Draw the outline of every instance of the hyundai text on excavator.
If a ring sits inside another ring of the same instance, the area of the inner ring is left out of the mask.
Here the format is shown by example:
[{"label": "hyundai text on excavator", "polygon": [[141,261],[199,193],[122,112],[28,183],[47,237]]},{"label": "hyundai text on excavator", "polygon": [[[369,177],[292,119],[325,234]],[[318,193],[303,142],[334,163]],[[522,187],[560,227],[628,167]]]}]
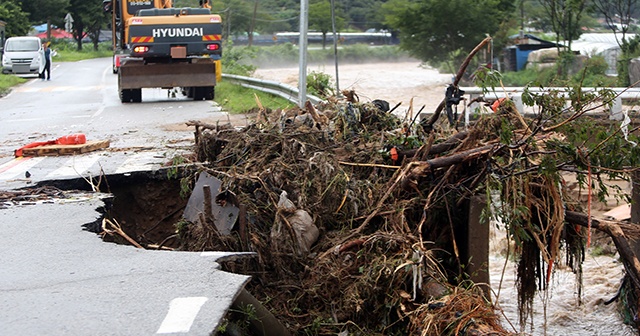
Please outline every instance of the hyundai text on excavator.
[{"label": "hyundai text on excavator", "polygon": [[118,74],[118,87],[120,99],[123,103],[142,101],[142,88],[182,88],[183,92],[195,100],[214,100],[215,86],[221,78],[221,58],[222,48],[221,43],[222,25],[220,15],[211,14],[206,1],[200,8],[173,8],[171,0],[103,0],[103,10],[112,14],[112,32],[114,53],[113,64],[113,72]]}]

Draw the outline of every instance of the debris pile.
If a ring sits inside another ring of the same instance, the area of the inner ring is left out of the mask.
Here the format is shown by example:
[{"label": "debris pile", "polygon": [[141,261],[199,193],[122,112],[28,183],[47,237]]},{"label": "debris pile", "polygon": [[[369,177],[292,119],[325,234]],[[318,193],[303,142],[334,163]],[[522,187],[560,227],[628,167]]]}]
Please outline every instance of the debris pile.
[{"label": "debris pile", "polygon": [[[252,124],[243,128],[192,121],[186,124],[195,127],[195,153],[198,170],[180,180],[180,193],[192,193],[180,220],[165,239],[153,246],[168,249],[255,252],[255,258],[223,262],[226,270],[253,276],[246,288],[293,333],[315,335],[388,335],[507,335],[518,332],[505,330],[499,307],[492,304],[489,294],[494,288],[475,279],[481,264],[470,251],[471,230],[484,230],[489,222],[507,232],[507,258],[517,259],[517,285],[521,329],[532,315],[534,296],[547,290],[560,263],[574,271],[578,282],[577,295],[581,295],[582,264],[592,228],[605,232],[614,242],[623,259],[632,295],[640,290],[640,263],[631,251],[630,240],[640,238],[638,230],[609,221],[597,221],[582,213],[582,204],[574,199],[562,176],[568,172],[576,175],[580,189],[587,185],[589,195],[606,196],[602,175],[623,173],[627,156],[620,154],[632,132],[607,129],[584,114],[612,103],[609,93],[600,95],[574,88],[571,105],[556,91],[522,94],[526,104],[540,107],[534,118],[525,118],[508,98],[481,113],[475,112],[472,124],[461,127],[455,106],[463,100],[457,87],[470,58],[490,41],[489,37],[471,52],[442,102],[430,117],[418,121],[411,105],[404,119],[397,117],[386,101],[360,102],[356,92],[343,92],[344,99],[331,98],[318,106],[273,111],[260,107]],[[145,238],[145,234],[177,215],[180,209],[174,209],[136,239]],[[489,68],[484,69],[483,79],[494,76]],[[486,209],[478,216],[478,207]]]},{"label": "debris pile", "polygon": [[410,114],[403,120],[392,114],[384,103],[359,103],[353,91],[343,100],[333,100],[323,105],[285,111],[259,110],[255,123],[242,129],[190,122],[196,129],[197,158],[206,172],[222,180],[218,196],[240,208],[238,225],[230,236],[221,234],[205,219],[180,225],[182,249],[255,251],[259,257],[247,263],[228,265],[234,271],[254,275],[249,289],[292,330],[334,334],[346,330],[357,333],[466,334],[482,333],[507,334],[486,293],[468,274],[469,255],[462,251],[469,220],[469,202],[473,196],[486,195],[488,205],[485,217],[493,216],[515,242],[514,254],[519,258],[518,283],[521,325],[525,325],[536,291],[546,289],[560,258],[580,276],[586,230],[577,225],[565,225],[565,210],[579,210],[579,205],[566,198],[557,163],[568,164],[567,137],[558,131],[564,119],[561,113],[542,116],[537,120],[525,120],[510,101],[502,102],[495,112],[483,113],[467,130],[458,130],[435,117],[416,123]]},{"label": "debris pile", "polygon": [[[483,196],[487,205],[480,221],[487,224],[489,217],[506,231],[514,249],[507,252],[518,259],[517,284],[521,327],[531,315],[536,292],[547,290],[557,265],[564,263],[573,270],[580,281],[590,222],[578,215],[582,205],[571,199],[562,180],[563,169],[600,182],[603,170],[594,171],[590,169],[612,152],[608,146],[616,133],[599,142],[579,140],[582,135],[596,137],[596,128],[588,123],[577,125],[594,105],[606,105],[601,96],[579,92],[573,104],[567,108],[563,98],[550,91],[526,96],[542,108],[534,119],[525,119],[510,100],[501,101],[492,112],[477,114],[472,126],[459,130],[451,99],[444,99],[432,116],[416,123],[409,108],[406,119],[397,118],[383,101],[360,103],[355,92],[343,92],[344,100],[332,99],[321,105],[283,111],[259,110],[252,125],[241,129],[194,121],[197,158],[203,171],[220,180],[220,188],[211,195],[219,206],[232,205],[239,208],[237,224],[228,236],[218,229],[212,212],[195,221],[183,221],[177,226],[182,250],[256,251],[257,257],[252,260],[225,264],[229,270],[254,276],[247,288],[293,332],[311,334],[507,335],[498,310],[486,296],[491,289],[472,281],[470,266],[474,257],[464,250],[469,228],[471,198]],[[624,234],[612,229],[609,233],[625,244]],[[628,272],[633,271],[633,262],[624,262]],[[461,79],[468,59],[455,77]],[[489,39],[485,40],[468,57],[472,57]],[[439,118],[446,106],[447,120]],[[620,137],[612,145],[620,149]]]}]

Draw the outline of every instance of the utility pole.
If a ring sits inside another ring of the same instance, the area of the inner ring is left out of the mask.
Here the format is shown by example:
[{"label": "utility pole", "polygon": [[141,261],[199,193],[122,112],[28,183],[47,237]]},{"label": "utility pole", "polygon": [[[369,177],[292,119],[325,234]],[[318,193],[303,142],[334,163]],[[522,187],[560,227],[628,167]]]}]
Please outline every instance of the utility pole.
[{"label": "utility pole", "polygon": [[300,23],[299,46],[299,88],[298,86],[299,94],[299,107],[303,108],[306,102],[306,85],[307,51],[308,20],[308,0],[301,0],[300,11]]},{"label": "utility pole", "polygon": [[520,35],[519,33],[521,41],[523,38],[524,40],[524,8],[523,3],[524,5],[524,0],[520,0],[520,10],[521,20]]},{"label": "utility pole", "polygon": [[251,47],[253,42],[253,39],[255,24],[257,13],[258,4],[258,0],[255,0],[253,14],[250,27],[250,32],[248,38],[248,46]]},{"label": "utility pole", "polygon": [[337,41],[336,26],[335,9],[335,5],[334,0],[331,0],[331,11],[332,25],[333,33],[334,55],[335,64],[336,88],[336,96],[340,97],[339,80],[338,57]]}]

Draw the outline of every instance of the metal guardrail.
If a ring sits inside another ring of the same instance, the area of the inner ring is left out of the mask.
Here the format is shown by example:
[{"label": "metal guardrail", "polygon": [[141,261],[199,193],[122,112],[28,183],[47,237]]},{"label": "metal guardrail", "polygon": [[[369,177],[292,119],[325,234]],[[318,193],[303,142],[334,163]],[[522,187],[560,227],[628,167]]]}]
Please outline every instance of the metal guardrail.
[{"label": "metal guardrail", "polygon": [[[284,98],[293,103],[298,104],[298,98],[299,92],[297,88],[288,85],[273,81],[259,79],[243,76],[227,74],[221,74],[224,79],[242,86],[245,87],[268,93]],[[307,95],[307,99],[315,106],[324,100],[312,95]]]},{"label": "metal guardrail", "polygon": [[[519,111],[524,111],[524,105],[521,97],[525,87],[512,87],[496,88],[496,90],[486,93],[479,87],[460,87],[460,90],[465,91],[465,95],[469,95],[470,101],[479,96],[483,96],[488,100],[493,100],[505,97],[509,97],[514,103],[516,107]],[[640,100],[640,88],[622,88],[618,87],[614,88],[605,88],[583,87],[583,92],[597,92],[604,89],[612,91],[616,93],[616,97],[613,101],[610,111],[611,119],[621,120],[623,109],[623,101],[636,101]],[[566,100],[570,99],[568,94],[566,88],[546,88],[542,89],[538,87],[531,87],[527,89],[532,93],[542,93],[551,90],[559,92]],[[474,110],[473,104],[470,109]]]}]

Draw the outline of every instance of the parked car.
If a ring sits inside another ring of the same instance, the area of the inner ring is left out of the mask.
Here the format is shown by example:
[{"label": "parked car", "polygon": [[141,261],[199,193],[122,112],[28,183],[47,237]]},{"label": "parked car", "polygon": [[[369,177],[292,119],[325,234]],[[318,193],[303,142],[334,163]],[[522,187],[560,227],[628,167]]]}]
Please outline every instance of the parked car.
[{"label": "parked car", "polygon": [[6,40],[4,47],[4,52],[2,56],[2,74],[29,75],[39,75],[43,71],[46,61],[44,55],[44,51],[42,47],[42,42],[40,38],[32,36],[24,36],[20,37],[11,37]]}]

